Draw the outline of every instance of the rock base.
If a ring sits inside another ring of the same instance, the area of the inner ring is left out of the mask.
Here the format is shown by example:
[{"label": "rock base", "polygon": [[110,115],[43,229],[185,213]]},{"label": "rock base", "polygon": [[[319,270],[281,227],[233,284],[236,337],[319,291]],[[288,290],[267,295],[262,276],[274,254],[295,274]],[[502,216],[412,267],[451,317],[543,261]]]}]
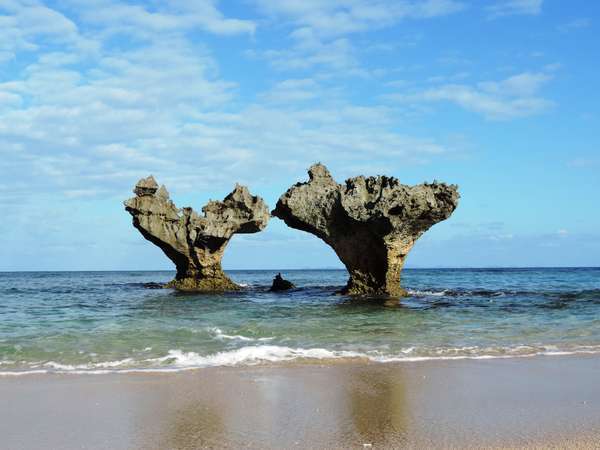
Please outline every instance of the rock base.
[{"label": "rock base", "polygon": [[185,278],[181,279],[175,279],[165,284],[164,288],[173,288],[181,291],[198,292],[220,292],[241,290],[242,288],[229,279],[225,278],[218,279],[212,278],[208,279],[208,278],[201,279],[195,278]]},{"label": "rock base", "polygon": [[376,285],[359,282],[351,278],[346,286],[339,292],[344,295],[357,296],[372,296],[377,297],[381,296],[390,297],[404,297],[409,295],[407,291],[399,285],[395,285],[384,287],[380,285]]}]

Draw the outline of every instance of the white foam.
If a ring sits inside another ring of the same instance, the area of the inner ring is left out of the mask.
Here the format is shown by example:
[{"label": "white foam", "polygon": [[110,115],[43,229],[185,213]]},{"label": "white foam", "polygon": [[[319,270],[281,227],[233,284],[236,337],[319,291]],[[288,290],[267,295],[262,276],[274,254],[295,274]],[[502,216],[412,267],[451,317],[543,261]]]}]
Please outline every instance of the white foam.
[{"label": "white foam", "polygon": [[385,354],[376,350],[364,352],[341,350],[330,350],[322,348],[295,348],[273,345],[258,345],[256,346],[245,346],[237,349],[204,355],[192,351],[188,352],[177,349],[169,350],[167,354],[161,357],[138,361],[128,358],[121,360],[75,365],[63,364],[52,361],[31,365],[29,370],[13,371],[0,371],[0,376],[12,376],[53,373],[88,374],[127,373],[146,372],[173,372],[210,367],[227,366],[246,366],[264,363],[274,363],[298,360],[325,360],[358,359],[380,363],[416,362],[443,360],[479,360],[521,358],[537,356],[564,356],[582,354],[600,354],[600,346],[581,346],[567,350],[561,350],[555,346],[535,347],[522,345],[509,348],[491,347],[487,348],[473,347],[465,347],[429,350],[429,351],[420,350],[421,356],[415,347],[408,347],[395,354]]},{"label": "white foam", "polygon": [[0,372],[0,376],[7,376],[5,377],[16,376],[30,375],[39,374],[46,374],[50,372],[46,370],[29,370],[27,371],[8,371]]},{"label": "white foam", "polygon": [[45,367],[59,371],[91,370],[101,368],[106,368],[108,369],[121,367],[135,362],[132,358],[125,358],[125,359],[114,361],[110,361],[94,363],[89,363],[77,365],[71,365],[58,363],[53,361],[49,361],[41,365]]},{"label": "white foam", "polygon": [[411,289],[407,290],[407,291],[410,296],[414,296],[418,297],[425,296],[442,296],[446,295],[447,291],[446,290],[438,291],[422,290],[424,291],[416,290],[409,290]]},{"label": "white foam", "polygon": [[258,346],[248,346],[229,351],[220,352],[210,355],[203,356],[193,352],[184,352],[180,350],[170,350],[167,356],[160,359],[164,361],[170,360],[171,364],[177,367],[203,367],[220,366],[251,365],[258,364],[262,362],[281,362],[299,359],[323,359],[356,358],[365,357],[366,355],[362,353],[349,351],[335,351],[319,348],[307,349],[270,345],[262,345]]},{"label": "white foam", "polygon": [[212,327],[208,329],[214,335],[216,339],[223,340],[236,340],[249,342],[254,341],[262,342],[267,341],[274,339],[273,337],[253,338],[241,335],[229,335],[224,333],[220,328],[216,327]]}]

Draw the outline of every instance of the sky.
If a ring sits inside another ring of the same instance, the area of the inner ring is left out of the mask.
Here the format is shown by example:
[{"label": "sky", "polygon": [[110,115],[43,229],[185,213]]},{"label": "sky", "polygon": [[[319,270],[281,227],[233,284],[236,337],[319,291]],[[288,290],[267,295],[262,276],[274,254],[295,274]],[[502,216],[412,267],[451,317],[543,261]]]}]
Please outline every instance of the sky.
[{"label": "sky", "polygon": [[[238,0],[159,0],[135,1],[99,0],[0,0],[0,270],[148,270],[173,268],[169,260],[135,230],[122,204],[139,178],[152,174],[167,186],[176,205],[200,209],[208,199],[222,199],[239,181],[272,206],[291,184],[307,179],[306,170],[313,162],[323,162],[339,182],[358,174],[394,176],[407,185],[436,180],[460,185],[461,202],[450,219],[434,226],[418,241],[407,260],[407,267],[600,266],[600,103],[598,94],[600,3],[586,0]],[[315,236],[288,228],[275,217],[262,233],[233,236],[223,261],[225,269],[276,269],[342,267],[334,252]]]}]

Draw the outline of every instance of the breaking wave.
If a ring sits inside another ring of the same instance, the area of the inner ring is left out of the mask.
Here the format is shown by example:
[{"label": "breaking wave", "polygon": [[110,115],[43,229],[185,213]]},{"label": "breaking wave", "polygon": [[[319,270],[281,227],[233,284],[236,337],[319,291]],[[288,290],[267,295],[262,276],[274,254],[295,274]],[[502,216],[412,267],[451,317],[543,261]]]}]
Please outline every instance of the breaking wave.
[{"label": "breaking wave", "polygon": [[215,339],[220,340],[233,340],[251,342],[251,341],[258,342],[268,341],[274,339],[273,337],[254,338],[241,335],[229,335],[224,333],[220,328],[216,327],[211,327],[207,330],[211,333]]},{"label": "breaking wave", "polygon": [[[167,354],[161,357],[138,360],[127,358],[121,360],[80,364],[64,364],[53,361],[32,364],[25,368],[0,371],[0,376],[13,376],[50,373],[95,374],[144,372],[171,372],[212,367],[252,366],[294,362],[298,363],[357,362],[388,363],[417,362],[443,360],[472,360],[517,358],[539,356],[562,356],[600,353],[600,345],[581,346],[562,348],[553,345],[543,346],[487,347],[466,346],[454,348],[418,349],[414,347],[408,347],[395,354],[388,354],[377,350],[369,351],[332,350],[321,348],[295,348],[273,345],[258,345],[256,346],[245,346],[237,349],[204,355],[191,351],[187,352],[179,349],[169,350]],[[15,361],[0,361],[0,365],[11,363]]]}]

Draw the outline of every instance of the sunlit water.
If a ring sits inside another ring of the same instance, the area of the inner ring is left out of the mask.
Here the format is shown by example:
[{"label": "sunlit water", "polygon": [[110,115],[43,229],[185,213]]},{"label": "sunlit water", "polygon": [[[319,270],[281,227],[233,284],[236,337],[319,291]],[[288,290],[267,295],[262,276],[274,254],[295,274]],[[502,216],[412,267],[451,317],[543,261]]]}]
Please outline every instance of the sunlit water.
[{"label": "sunlit water", "polygon": [[600,352],[600,269],[408,269],[403,272],[403,284],[412,296],[399,300],[364,300],[334,294],[345,284],[347,273],[340,270],[288,271],[283,274],[300,288],[286,293],[268,293],[274,271],[231,271],[229,276],[246,287],[243,291],[221,295],[184,294],[164,289],[149,289],[145,283],[169,281],[173,274],[169,272],[114,272],[0,273],[0,373],[4,375],[28,372],[93,372],[139,370],[174,370],[221,365],[240,365],[294,361],[327,361],[351,358],[383,362],[447,358],[482,358]]}]

